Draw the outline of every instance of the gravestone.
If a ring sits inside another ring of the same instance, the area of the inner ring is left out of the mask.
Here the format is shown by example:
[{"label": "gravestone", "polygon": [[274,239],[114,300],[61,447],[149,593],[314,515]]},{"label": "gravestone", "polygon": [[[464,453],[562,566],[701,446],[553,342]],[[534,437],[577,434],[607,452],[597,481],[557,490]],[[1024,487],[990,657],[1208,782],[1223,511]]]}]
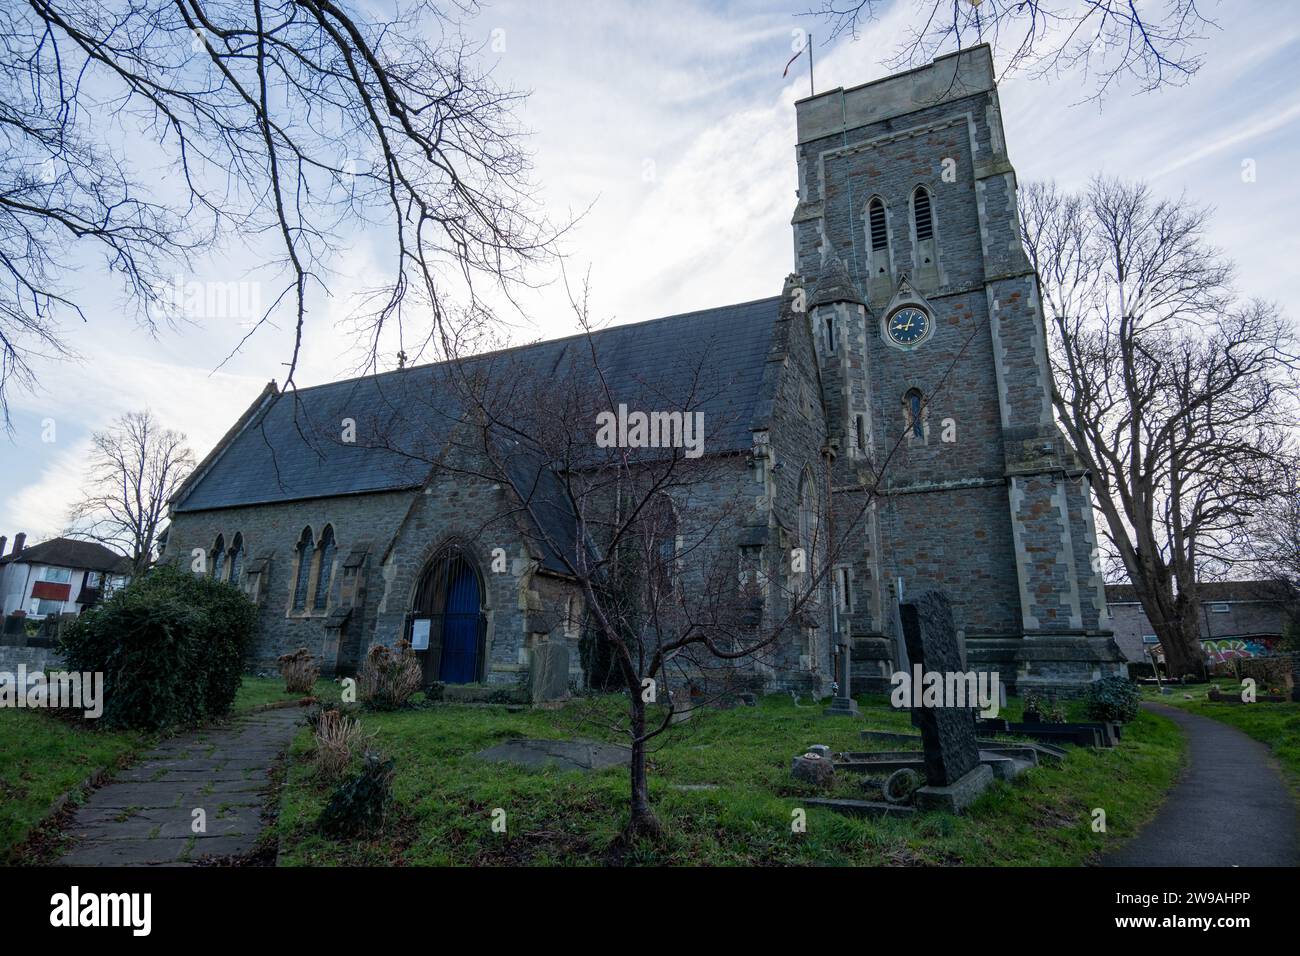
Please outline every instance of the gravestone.
[{"label": "gravestone", "polygon": [[558,641],[548,641],[533,645],[530,654],[530,665],[529,684],[532,703],[538,703],[563,699],[568,696],[569,676],[569,654],[567,645]]},{"label": "gravestone", "polygon": [[[959,812],[976,798],[993,779],[992,769],[981,764],[973,712],[969,707],[913,707],[912,720],[921,732],[927,786],[916,791],[917,806]],[[949,601],[942,592],[925,591],[900,606],[900,617],[908,655],[914,666],[919,663],[925,672],[954,673],[962,671],[962,657]]]}]

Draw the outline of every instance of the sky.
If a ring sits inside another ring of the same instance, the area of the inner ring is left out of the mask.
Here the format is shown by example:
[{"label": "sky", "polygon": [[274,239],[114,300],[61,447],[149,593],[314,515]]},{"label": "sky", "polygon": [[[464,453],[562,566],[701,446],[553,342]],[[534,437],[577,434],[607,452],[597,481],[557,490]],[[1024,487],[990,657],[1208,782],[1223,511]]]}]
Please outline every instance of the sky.
[{"label": "sky", "polygon": [[[593,318],[612,325],[775,295],[793,266],[789,219],[795,203],[794,102],[808,92],[807,63],[802,59],[782,78],[798,30],[812,32],[817,92],[884,77],[909,21],[912,5],[898,1],[858,37],[825,44],[826,24],[802,15],[808,0],[739,3],[527,0],[490,4],[467,29],[485,42],[498,83],[532,91],[519,117],[530,131],[538,195],[552,220],[584,214],[563,245],[570,277],[590,276]],[[1085,100],[1081,77],[1002,76],[1000,93],[1009,154],[1021,182],[1052,179],[1074,190],[1099,173],[1148,182],[1156,193],[1214,207],[1210,238],[1236,261],[1241,291],[1280,303],[1293,321],[1300,313],[1296,282],[1300,170],[1300,21],[1272,0],[1234,0],[1205,10],[1217,23],[1200,46],[1206,63],[1187,85],[1138,95],[1122,87],[1099,103]],[[86,309],[87,323],[68,329],[81,359],[39,365],[40,390],[12,395],[13,433],[0,438],[0,535],[25,531],[31,544],[60,533],[83,486],[91,436],[128,411],[150,408],[165,426],[184,432],[199,459],[207,453],[270,379],[283,380],[291,323],[261,330],[231,361],[221,363],[248,330],[239,317],[196,319],[152,335],[139,327],[99,263],[88,259],[71,286]],[[350,376],[360,356],[345,323],[355,294],[383,269],[384,243],[360,231],[336,258],[331,298],[313,304],[297,381],[301,387]],[[543,285],[522,297],[525,314],[508,333],[515,343],[569,334],[577,330],[555,268],[533,277]],[[240,281],[258,266],[257,256],[234,242],[197,264],[193,277]],[[256,303],[264,288],[254,284],[242,290]]]}]

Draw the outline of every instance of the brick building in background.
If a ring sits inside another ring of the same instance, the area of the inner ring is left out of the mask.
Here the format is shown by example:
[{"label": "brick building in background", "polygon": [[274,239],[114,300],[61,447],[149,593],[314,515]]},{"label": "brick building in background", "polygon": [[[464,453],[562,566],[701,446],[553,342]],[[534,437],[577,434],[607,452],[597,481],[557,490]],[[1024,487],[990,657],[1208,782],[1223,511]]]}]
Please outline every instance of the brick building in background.
[{"label": "brick building in background", "polygon": [[[1274,651],[1284,632],[1288,617],[1296,606],[1297,595],[1284,581],[1214,581],[1199,584],[1201,642],[1209,665],[1227,664],[1235,660],[1267,656]],[[1129,662],[1147,662],[1149,653],[1163,661],[1156,634],[1138,600],[1134,586],[1130,584],[1107,584],[1106,591],[1116,642]]]}]

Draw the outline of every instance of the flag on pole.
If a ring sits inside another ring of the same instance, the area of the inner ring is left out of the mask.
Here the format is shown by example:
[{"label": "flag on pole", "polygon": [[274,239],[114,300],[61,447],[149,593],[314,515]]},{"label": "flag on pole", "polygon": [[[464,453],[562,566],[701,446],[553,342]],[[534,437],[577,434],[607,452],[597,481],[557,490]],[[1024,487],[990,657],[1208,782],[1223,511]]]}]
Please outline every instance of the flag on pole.
[{"label": "flag on pole", "polygon": [[795,62],[806,50],[809,55],[809,69],[810,95],[814,93],[813,80],[813,67],[812,34],[803,36],[802,31],[796,31],[796,38],[803,40],[794,54],[788,61],[782,74],[783,78],[787,78],[790,68]]},{"label": "flag on pole", "polygon": [[802,54],[807,47],[806,42],[804,47],[794,54],[787,63],[782,74],[783,78],[787,77],[789,68]]}]

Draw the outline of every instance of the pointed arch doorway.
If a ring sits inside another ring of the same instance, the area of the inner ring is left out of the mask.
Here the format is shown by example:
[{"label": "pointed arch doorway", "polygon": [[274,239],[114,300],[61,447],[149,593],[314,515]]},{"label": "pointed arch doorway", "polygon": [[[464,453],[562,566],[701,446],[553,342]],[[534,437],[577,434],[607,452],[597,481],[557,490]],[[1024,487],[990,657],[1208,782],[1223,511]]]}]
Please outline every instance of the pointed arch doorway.
[{"label": "pointed arch doorway", "polygon": [[436,682],[461,684],[482,681],[485,661],[486,619],[482,578],[472,557],[460,547],[450,546],[439,551],[426,567],[417,583],[408,620],[408,637],[423,659],[423,671],[425,684]]}]

